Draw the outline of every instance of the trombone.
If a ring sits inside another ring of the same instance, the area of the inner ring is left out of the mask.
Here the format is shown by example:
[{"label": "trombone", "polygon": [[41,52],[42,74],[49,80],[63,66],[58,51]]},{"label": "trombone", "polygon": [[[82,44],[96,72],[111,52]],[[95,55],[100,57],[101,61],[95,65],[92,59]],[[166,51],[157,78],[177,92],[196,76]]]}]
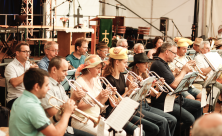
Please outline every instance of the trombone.
[{"label": "trombone", "polygon": [[[135,79],[137,84],[140,86],[142,86],[142,84],[143,80],[142,82],[137,79],[138,77],[139,76],[135,73],[131,71],[128,71],[126,68],[127,74],[129,74]],[[156,91],[152,86],[150,89],[156,96],[157,99],[162,93],[163,92],[160,92]],[[161,89],[164,89],[158,84],[157,84],[160,90],[165,91]],[[127,77],[126,78],[132,85],[132,81]],[[137,89],[136,87],[135,91]]]},{"label": "trombone", "polygon": [[[114,92],[116,93],[116,95],[112,93],[114,93],[112,90],[113,87],[109,81],[104,77],[99,77],[99,78],[102,82],[103,84],[104,82],[105,86],[109,86],[112,88],[108,90],[110,90],[110,92],[109,99],[114,106],[115,108],[123,98],[118,92]],[[117,94],[118,98],[116,96]]]},{"label": "trombone", "polygon": [[[207,77],[199,73],[203,73],[199,68],[200,67],[195,66],[194,65],[192,70],[194,73],[197,68],[198,73],[199,72],[198,75],[200,77],[205,81],[207,78]],[[179,63],[184,66],[184,64],[175,58],[174,60],[175,60]],[[175,66],[179,68],[180,70],[182,68],[180,68],[175,64]],[[191,57],[190,59],[192,60]],[[196,67],[196,69],[194,68]],[[188,58],[188,60],[189,60],[189,59]],[[200,70],[201,71],[199,71],[199,70]]]},{"label": "trombone", "polygon": [[[93,103],[91,100],[87,99],[84,97],[82,99],[85,103],[91,105],[93,108],[95,106],[95,102],[100,108],[101,109],[101,113],[109,106],[105,106],[102,104],[96,99],[91,95],[90,96],[89,92],[86,92],[86,96],[87,94],[89,98],[90,97],[93,101]],[[65,78],[68,82],[71,87],[76,91],[78,89],[76,87],[72,82],[76,83],[81,89],[83,87],[74,80],[68,80],[66,76]]]},{"label": "trombone", "polygon": [[[85,124],[89,121],[88,120],[90,120],[94,123],[94,127],[95,127],[99,124],[101,116],[97,117],[92,117],[94,116],[89,115],[82,111],[76,108],[75,108],[74,112],[75,111],[81,114],[87,118],[86,122],[85,120],[84,122],[85,119],[83,119],[74,114],[71,114],[71,118],[72,117],[82,123]],[[62,111],[63,109],[57,105],[54,105],[49,101],[54,98],[55,99],[63,103],[64,104],[65,102],[63,100],[59,99],[51,94],[47,92],[47,94],[51,96],[48,100],[49,104],[59,110],[60,110],[61,114],[60,112],[61,115],[63,111]]]}]

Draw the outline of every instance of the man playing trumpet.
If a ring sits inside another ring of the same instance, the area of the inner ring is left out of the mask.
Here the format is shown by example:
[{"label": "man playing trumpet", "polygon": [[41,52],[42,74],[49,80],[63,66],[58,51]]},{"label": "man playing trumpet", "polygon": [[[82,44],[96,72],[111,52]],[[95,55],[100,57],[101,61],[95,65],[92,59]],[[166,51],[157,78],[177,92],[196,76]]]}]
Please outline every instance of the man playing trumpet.
[{"label": "man playing trumpet", "polygon": [[[21,97],[18,98],[15,102],[12,107],[11,113],[9,121],[9,134],[12,136],[38,136],[42,135],[51,136],[51,135],[58,136],[64,135],[68,122],[70,116],[74,109],[74,104],[75,104],[73,100],[69,99],[67,101],[63,106],[63,114],[61,118],[59,123],[55,126],[50,122],[52,122],[56,123],[51,119],[51,121],[46,115],[44,110],[41,105],[41,103],[38,99],[44,98],[49,89],[49,81],[48,74],[45,70],[34,68],[30,68],[32,69],[27,70],[24,76],[23,82],[24,82],[25,89]],[[57,117],[58,113],[55,118],[58,120],[59,116],[58,115]]]},{"label": "man playing trumpet", "polygon": [[[177,54],[173,62],[169,63],[169,66],[171,70],[176,75],[178,75],[180,72],[181,71],[177,69],[182,69],[183,65],[187,64],[191,67],[195,65],[196,65],[194,60],[188,60],[186,56],[186,54],[188,46],[192,44],[192,41],[190,39],[177,37],[173,40],[177,43]],[[182,94],[184,98],[192,99],[195,100],[195,99],[200,101],[201,99],[201,95],[202,95],[201,91],[195,88],[189,88],[189,90],[181,93]]]},{"label": "man playing trumpet", "polygon": [[[68,62],[63,58],[59,56],[56,56],[50,61],[48,69],[49,75],[49,84],[50,88],[49,93],[57,98],[66,102],[69,100],[69,97],[67,96],[65,91],[63,87],[60,83],[61,82],[64,80],[67,75],[68,67]],[[51,96],[47,94],[46,94],[45,98],[40,99],[42,106],[46,112],[47,116],[50,117],[55,116],[58,111],[58,109],[57,109],[51,105],[50,105],[48,101]],[[73,93],[72,94],[70,98],[75,101],[80,100],[84,95],[85,97],[85,92],[80,89],[76,89],[78,90]],[[61,106],[63,103],[55,99],[53,99],[49,101],[54,105]],[[80,133],[80,135],[91,135],[87,133],[79,130],[74,130],[75,135]],[[58,121],[54,118],[53,118],[56,123]]]}]

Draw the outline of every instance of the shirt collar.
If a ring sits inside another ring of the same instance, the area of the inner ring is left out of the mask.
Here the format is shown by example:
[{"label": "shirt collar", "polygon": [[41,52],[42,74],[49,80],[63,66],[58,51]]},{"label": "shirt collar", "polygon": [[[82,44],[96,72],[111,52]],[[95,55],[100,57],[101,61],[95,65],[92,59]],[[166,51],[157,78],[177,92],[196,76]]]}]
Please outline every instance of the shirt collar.
[{"label": "shirt collar", "polygon": [[[14,61],[16,65],[21,65],[24,66],[17,60],[16,56],[14,60]],[[26,61],[25,65],[30,64],[30,62],[28,61]]]},{"label": "shirt collar", "polygon": [[80,59],[76,58],[73,54],[74,52],[71,53],[71,54],[74,60],[79,60],[85,55],[81,55]]},{"label": "shirt collar", "polygon": [[35,102],[41,104],[40,100],[36,97],[37,96],[32,93],[26,90],[24,90],[23,94],[29,97],[30,99],[31,97],[34,101]]},{"label": "shirt collar", "polygon": [[169,65],[168,64],[168,63],[161,58],[159,57],[154,58],[157,60],[159,60],[165,64]]},{"label": "shirt collar", "polygon": [[59,84],[56,80],[51,77],[49,77],[50,82],[54,85],[56,86],[60,85]]},{"label": "shirt collar", "polygon": [[50,61],[47,56],[44,56],[43,59],[45,59],[48,63]]}]

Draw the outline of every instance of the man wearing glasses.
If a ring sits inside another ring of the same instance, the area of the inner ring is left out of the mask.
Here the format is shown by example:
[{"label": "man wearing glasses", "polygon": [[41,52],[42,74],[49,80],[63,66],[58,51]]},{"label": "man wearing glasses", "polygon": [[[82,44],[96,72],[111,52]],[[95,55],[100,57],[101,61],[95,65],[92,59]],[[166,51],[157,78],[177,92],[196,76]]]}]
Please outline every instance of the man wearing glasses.
[{"label": "man wearing glasses", "polygon": [[7,105],[6,105],[10,110],[11,108],[13,103],[17,98],[21,96],[24,90],[25,90],[23,82],[24,73],[30,68],[38,68],[38,65],[34,64],[35,65],[31,65],[29,61],[28,62],[29,58],[31,52],[29,46],[29,44],[25,42],[18,43],[15,49],[16,56],[14,60],[8,64],[5,70],[5,73],[4,73],[6,80],[8,93],[7,96]]},{"label": "man wearing glasses", "polygon": [[51,41],[47,42],[44,46],[44,49],[45,55],[40,61],[38,64],[39,68],[40,68],[48,72],[49,61],[54,57],[58,55],[59,50],[58,49],[58,45],[57,43],[53,41]]},{"label": "man wearing glasses", "polygon": [[128,44],[126,39],[119,39],[117,42],[116,47],[122,47],[128,49]]},{"label": "man wearing glasses", "polygon": [[97,46],[97,50],[96,51],[97,53],[103,61],[104,61],[107,56],[108,52],[108,47],[106,43],[104,42],[99,42]]}]

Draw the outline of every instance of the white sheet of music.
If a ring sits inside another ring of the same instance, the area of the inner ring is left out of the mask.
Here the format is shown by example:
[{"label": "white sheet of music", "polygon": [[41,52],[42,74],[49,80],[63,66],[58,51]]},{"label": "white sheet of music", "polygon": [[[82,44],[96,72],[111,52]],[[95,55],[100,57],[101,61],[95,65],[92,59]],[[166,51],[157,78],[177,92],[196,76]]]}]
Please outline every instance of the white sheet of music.
[{"label": "white sheet of music", "polygon": [[215,69],[217,72],[218,70],[218,69],[222,68],[222,59],[220,55],[216,52],[209,52],[205,54],[204,55],[206,59],[207,57],[207,59],[212,65]]},{"label": "white sheet of music", "polygon": [[176,94],[172,95],[167,94],[166,99],[165,97],[164,108],[164,112],[169,112],[173,111],[174,102],[175,100]]},{"label": "white sheet of music", "polygon": [[201,103],[201,107],[207,106],[206,105],[206,88],[203,88],[202,90]]},{"label": "white sheet of music", "polygon": [[106,123],[115,130],[117,131],[121,131],[124,126],[131,117],[135,111],[136,109],[139,105],[139,103],[133,100],[128,97],[124,97],[126,98],[123,98],[121,102],[119,104],[114,110],[108,118],[107,117]]},{"label": "white sheet of music", "polygon": [[217,95],[220,91],[217,87],[213,86],[213,91],[211,89],[211,96],[212,98],[212,92],[213,94],[213,98],[214,96],[213,103],[211,97],[210,99],[210,93],[208,96],[207,100],[207,104],[209,104],[209,100],[211,99],[210,104],[211,105],[213,105],[215,101]]},{"label": "white sheet of music", "polygon": [[0,136],[6,136],[5,132],[4,132],[0,130]]}]

